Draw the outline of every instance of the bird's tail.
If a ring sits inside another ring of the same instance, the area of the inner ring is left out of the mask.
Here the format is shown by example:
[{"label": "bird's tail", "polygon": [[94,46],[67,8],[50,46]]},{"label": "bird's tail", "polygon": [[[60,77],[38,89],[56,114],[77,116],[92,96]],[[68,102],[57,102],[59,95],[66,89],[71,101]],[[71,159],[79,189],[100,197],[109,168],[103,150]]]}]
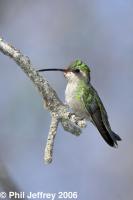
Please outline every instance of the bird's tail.
[{"label": "bird's tail", "polygon": [[101,111],[99,107],[96,107],[94,110],[94,105],[93,107],[89,107],[89,112],[91,116],[92,120],[91,120],[92,122],[97,128],[101,135],[108,145],[113,146],[111,147],[116,147],[117,145],[117,141],[120,141],[121,139],[117,134],[112,131],[109,124],[108,119],[106,115],[103,118]]},{"label": "bird's tail", "polygon": [[102,127],[101,125],[98,129],[100,133],[103,138],[107,143],[108,144],[113,147],[117,147],[117,141],[121,141],[121,140],[120,136],[115,133],[112,131],[108,131],[104,125]]},{"label": "bird's tail", "polygon": [[92,121],[93,123],[97,128],[99,132],[108,145],[112,146],[113,147],[117,147],[117,141],[120,141],[121,140],[120,136],[119,136],[110,129],[107,129],[101,118],[100,113],[98,118],[98,115],[96,119],[95,114],[97,113],[93,114],[93,121]]},{"label": "bird's tail", "polygon": [[114,136],[116,141],[121,141],[122,140],[119,135],[115,134],[117,133],[112,132],[112,133]]}]

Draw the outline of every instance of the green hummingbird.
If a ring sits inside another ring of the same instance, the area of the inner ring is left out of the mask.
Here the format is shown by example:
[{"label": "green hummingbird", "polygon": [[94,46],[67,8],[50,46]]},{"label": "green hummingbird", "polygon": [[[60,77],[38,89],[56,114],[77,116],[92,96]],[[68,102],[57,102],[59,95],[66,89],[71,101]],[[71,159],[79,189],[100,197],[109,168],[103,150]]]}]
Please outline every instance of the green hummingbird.
[{"label": "green hummingbird", "polygon": [[110,124],[108,120],[108,116],[104,106],[97,92],[91,84],[90,79],[90,69],[84,62],[80,60],[77,60],[73,62],[65,69],[54,68],[50,69],[44,69],[38,70],[39,72],[46,71],[60,71],[64,72],[64,75],[68,82],[66,87],[65,94],[65,100],[68,105],[74,112],[74,113],[82,119],[85,119],[92,122],[93,124],[98,130],[103,138],[107,143],[109,145],[113,147],[117,147],[117,141],[120,141],[121,139],[117,134],[112,131]]}]

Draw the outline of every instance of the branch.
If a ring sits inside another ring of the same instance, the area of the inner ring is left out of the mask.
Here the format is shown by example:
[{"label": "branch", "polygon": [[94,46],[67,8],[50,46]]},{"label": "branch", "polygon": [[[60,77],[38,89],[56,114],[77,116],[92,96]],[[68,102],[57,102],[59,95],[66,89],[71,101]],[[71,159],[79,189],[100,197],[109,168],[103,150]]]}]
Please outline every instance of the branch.
[{"label": "branch", "polygon": [[[80,127],[81,128],[85,128],[86,124],[85,120],[80,120],[75,114],[71,113],[67,110],[67,108],[61,101],[58,97],[55,91],[49,84],[47,80],[43,77],[36,71],[34,66],[32,65],[30,60],[27,56],[23,55],[20,51],[15,48],[10,44],[6,43],[0,36],[0,51],[14,60],[30,79],[38,90],[43,98],[44,101],[47,108],[51,114],[51,117],[55,112],[56,114],[55,118],[57,118],[55,121],[61,122],[63,127],[66,131],[70,132],[75,135],[80,135],[81,131]],[[56,131],[57,129],[58,123],[53,124],[55,123],[53,119],[50,127],[54,126],[52,125],[56,125],[55,126],[51,132],[51,128],[50,129],[50,130],[48,138],[49,142],[47,142],[46,151],[49,147],[50,148],[49,152],[52,152],[53,145],[54,141],[54,137],[50,137],[52,132],[52,135],[56,135]],[[48,159],[46,158],[48,154],[46,152],[45,155],[45,160],[48,161]],[[50,163],[52,160],[52,154],[50,154]],[[49,143],[51,145],[48,147]]]},{"label": "branch", "polygon": [[53,149],[54,143],[54,139],[56,135],[59,121],[58,116],[57,118],[56,113],[53,113],[52,116],[50,128],[48,137],[46,146],[45,150],[44,159],[46,163],[48,163],[52,162]]}]

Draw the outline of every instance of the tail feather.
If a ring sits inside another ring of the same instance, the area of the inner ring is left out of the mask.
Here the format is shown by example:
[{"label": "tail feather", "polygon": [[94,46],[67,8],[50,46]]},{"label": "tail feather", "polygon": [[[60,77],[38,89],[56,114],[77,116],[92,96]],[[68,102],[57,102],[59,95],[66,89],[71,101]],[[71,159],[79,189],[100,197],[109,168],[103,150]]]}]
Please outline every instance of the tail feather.
[{"label": "tail feather", "polygon": [[104,124],[102,119],[101,116],[100,112],[97,110],[97,112],[93,113],[94,114],[90,116],[92,116],[92,121],[93,123],[97,128],[101,135],[108,145],[113,146],[111,147],[116,147],[117,145],[117,141],[120,141],[121,139],[117,134],[110,130],[106,128],[105,124]]},{"label": "tail feather", "polygon": [[119,135],[115,134],[117,133],[111,132],[113,133],[115,138],[117,141],[121,141],[122,140]]},{"label": "tail feather", "polygon": [[96,126],[101,135],[108,145],[113,146],[111,147],[116,147],[117,145],[117,141],[120,141],[121,139],[117,134],[112,131],[109,124],[107,114],[106,116],[106,111],[104,114],[104,116],[103,116],[99,106],[97,103],[95,103],[91,104],[91,105],[87,107],[87,109],[91,117],[91,119],[92,123]]},{"label": "tail feather", "polygon": [[103,123],[102,125],[98,126],[97,127],[101,135],[106,142],[106,143],[112,147],[116,147],[118,144],[117,145],[117,140],[120,140],[120,136],[119,138],[114,132],[109,132],[104,125]]},{"label": "tail feather", "polygon": [[108,130],[101,128],[103,129],[99,128],[101,129],[98,129],[101,135],[106,142],[108,144],[113,147],[117,147],[118,143],[117,145],[117,141],[120,141],[121,139],[118,135],[111,131],[112,132],[108,132]]},{"label": "tail feather", "polygon": [[116,133],[112,132],[114,131],[109,132],[105,127],[104,125],[102,126],[100,126],[100,128],[97,127],[101,135],[106,142],[108,144],[113,147],[117,147],[118,143],[117,145],[117,141],[121,141],[120,135],[119,137]]}]

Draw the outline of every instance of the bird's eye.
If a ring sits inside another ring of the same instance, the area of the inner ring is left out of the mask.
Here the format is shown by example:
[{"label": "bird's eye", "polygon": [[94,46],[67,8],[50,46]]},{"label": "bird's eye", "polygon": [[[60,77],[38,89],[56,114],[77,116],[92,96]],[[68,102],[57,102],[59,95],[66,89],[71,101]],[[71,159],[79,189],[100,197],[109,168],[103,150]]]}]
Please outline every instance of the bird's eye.
[{"label": "bird's eye", "polygon": [[79,73],[81,71],[79,69],[75,69],[74,71],[75,73]]}]

